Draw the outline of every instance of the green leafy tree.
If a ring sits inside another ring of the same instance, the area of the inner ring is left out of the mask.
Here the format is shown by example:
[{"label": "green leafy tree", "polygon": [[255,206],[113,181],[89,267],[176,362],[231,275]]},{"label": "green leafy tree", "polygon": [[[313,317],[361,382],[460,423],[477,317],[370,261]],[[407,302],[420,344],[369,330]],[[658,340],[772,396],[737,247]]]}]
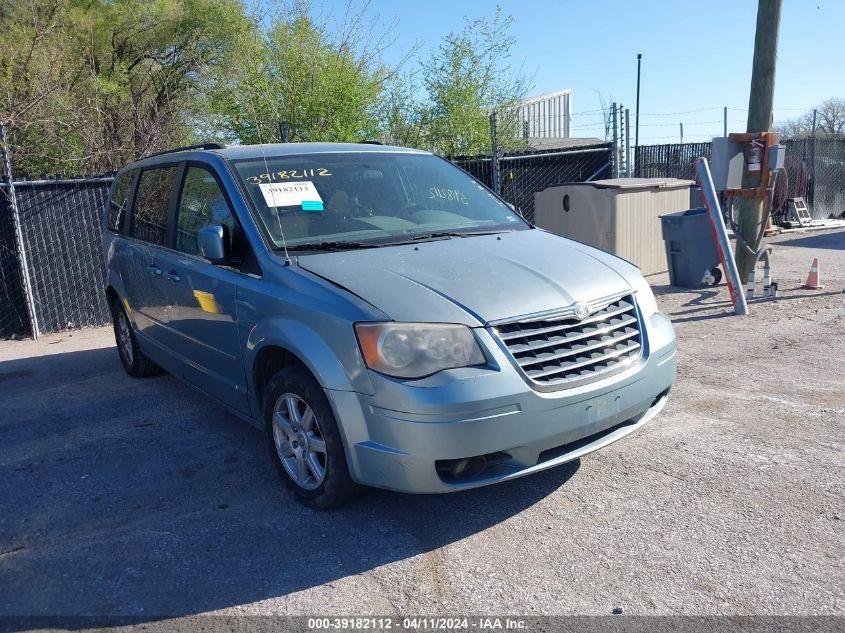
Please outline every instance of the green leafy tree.
[{"label": "green leafy tree", "polygon": [[393,145],[416,147],[424,147],[426,140],[426,112],[418,97],[418,88],[415,81],[416,77],[411,74],[400,75],[396,74],[384,83],[379,103],[378,114],[380,130],[380,141]]},{"label": "green leafy tree", "polygon": [[247,23],[240,0],[25,0],[20,4],[5,7],[0,16],[4,32],[10,33],[10,54],[0,61],[0,79],[7,87],[0,112],[14,139],[13,156],[18,172],[98,172],[116,169],[130,160],[190,138],[203,75],[216,62]]},{"label": "green leafy tree", "polygon": [[510,58],[514,40],[510,30],[514,20],[497,9],[493,19],[468,20],[462,30],[448,34],[422,67],[423,82],[428,98],[425,110],[427,144],[433,149],[447,156],[489,153],[491,146],[489,117],[491,112],[497,111],[498,137],[504,148],[518,143],[518,122],[514,112],[520,100],[524,97],[528,81],[524,75],[510,66]]},{"label": "green leafy tree", "polygon": [[246,143],[268,142],[279,139],[279,121],[289,124],[294,140],[347,142],[376,137],[379,133],[378,115],[383,88],[392,73],[381,61],[381,54],[388,41],[387,33],[375,38],[365,20],[363,9],[334,30],[311,14],[308,4],[298,3],[284,9],[270,20],[271,27],[264,32],[258,19],[216,70],[208,87],[208,111],[212,127],[216,126],[228,138]]},{"label": "green leafy tree", "polygon": [[13,163],[25,171],[37,164],[43,167],[46,161],[42,157],[48,150],[46,140],[51,133],[46,128],[56,125],[54,114],[66,107],[71,89],[79,82],[84,67],[69,53],[75,40],[66,23],[70,3],[60,0],[23,0],[18,3],[3,3],[0,7],[0,30],[3,34],[3,53],[0,57],[0,121],[8,127]]},{"label": "green leafy tree", "polygon": [[280,120],[288,122],[295,141],[355,141],[370,139],[433,149],[449,155],[490,152],[489,113],[495,109],[499,116],[499,138],[504,149],[519,140],[515,117],[510,115],[524,92],[525,79],[509,65],[512,19],[497,11],[493,19],[469,20],[461,31],[449,34],[416,72],[399,72],[419,47],[413,46],[402,61],[391,67],[383,62],[385,50],[395,43],[395,24],[384,25],[369,15],[366,0],[350,0],[346,10],[318,16],[307,0],[288,0],[275,10],[275,15],[247,14],[243,0],[20,0],[0,3],[4,53],[0,58],[0,119],[9,129],[16,173],[96,173],[114,170],[135,158],[176,145],[217,136],[242,144],[278,140]]}]

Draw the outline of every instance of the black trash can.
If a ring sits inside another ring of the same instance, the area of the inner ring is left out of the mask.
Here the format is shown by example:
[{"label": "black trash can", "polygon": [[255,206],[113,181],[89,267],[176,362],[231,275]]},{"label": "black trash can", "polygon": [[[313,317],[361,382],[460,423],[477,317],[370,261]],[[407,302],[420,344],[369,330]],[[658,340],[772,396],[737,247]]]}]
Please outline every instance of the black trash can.
[{"label": "black trash can", "polygon": [[706,208],[697,208],[661,216],[661,225],[669,271],[670,285],[695,289],[718,283],[721,279],[722,273],[718,266],[720,262]]}]

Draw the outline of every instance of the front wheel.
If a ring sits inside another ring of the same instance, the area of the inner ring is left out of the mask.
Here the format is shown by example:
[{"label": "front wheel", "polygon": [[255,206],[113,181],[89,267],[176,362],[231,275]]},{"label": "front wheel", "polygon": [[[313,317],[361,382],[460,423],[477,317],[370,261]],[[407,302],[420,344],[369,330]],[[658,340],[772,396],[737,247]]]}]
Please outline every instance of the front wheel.
[{"label": "front wheel", "polygon": [[316,509],[329,509],[339,506],[356,495],[362,488],[350,478],[344,450],[338,426],[326,396],[319,384],[305,367],[297,365],[282,369],[272,377],[267,388],[263,404],[268,450],[280,476],[303,504]]}]

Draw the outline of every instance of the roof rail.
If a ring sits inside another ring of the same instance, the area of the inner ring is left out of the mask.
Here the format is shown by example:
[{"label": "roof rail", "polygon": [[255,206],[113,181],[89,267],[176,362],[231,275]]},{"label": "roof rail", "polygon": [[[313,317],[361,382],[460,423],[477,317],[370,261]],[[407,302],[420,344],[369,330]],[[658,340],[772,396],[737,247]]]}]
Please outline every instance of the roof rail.
[{"label": "roof rail", "polygon": [[194,150],[226,149],[226,145],[218,142],[207,142],[204,143],[181,147],[171,149],[158,152],[141,157],[139,160],[178,152]]},{"label": "roof rail", "polygon": [[379,141],[375,140],[364,140],[359,143],[362,144],[382,145],[383,145],[383,143]]}]

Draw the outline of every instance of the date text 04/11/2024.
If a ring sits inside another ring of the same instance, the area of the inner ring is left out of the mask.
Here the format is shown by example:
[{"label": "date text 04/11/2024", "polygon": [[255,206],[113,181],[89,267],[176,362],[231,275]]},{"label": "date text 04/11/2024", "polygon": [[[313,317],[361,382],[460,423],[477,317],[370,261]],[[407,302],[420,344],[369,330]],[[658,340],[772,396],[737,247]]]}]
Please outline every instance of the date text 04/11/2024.
[{"label": "date text 04/11/2024", "polygon": [[526,628],[526,622],[520,619],[505,617],[477,617],[473,618],[463,617],[420,617],[399,618],[389,617],[355,617],[309,618],[307,624],[308,629],[312,631],[331,630],[369,631],[384,630],[433,630],[445,631],[468,630],[490,631],[499,630],[521,630]]}]

